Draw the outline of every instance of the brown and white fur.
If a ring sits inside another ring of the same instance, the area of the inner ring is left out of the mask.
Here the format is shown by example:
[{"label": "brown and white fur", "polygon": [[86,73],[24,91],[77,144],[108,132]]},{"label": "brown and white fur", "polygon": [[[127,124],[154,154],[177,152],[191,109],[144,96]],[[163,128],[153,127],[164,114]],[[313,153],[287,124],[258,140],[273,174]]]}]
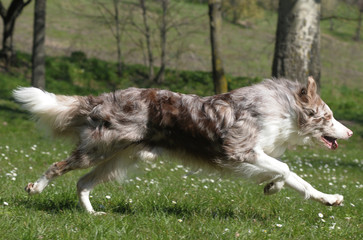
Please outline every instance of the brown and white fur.
[{"label": "brown and white fur", "polygon": [[77,140],[77,145],[72,154],[64,160],[53,164],[35,183],[29,183],[25,189],[30,194],[40,193],[55,178],[72,170],[93,167],[93,170],[81,178],[76,185],[81,206],[88,212],[97,214],[90,203],[89,192],[98,184],[123,177],[129,167],[141,159],[154,160],[159,154],[170,153],[180,157],[184,163],[209,168],[250,179],[258,183],[266,183],[264,190],[265,194],[272,194],[281,190],[284,185],[295,190],[307,199],[312,199],[327,205],[340,205],[344,197],[337,194],[333,195],[320,192],[289,169],[288,165],[278,160],[288,146],[315,143],[334,149],[338,147],[336,139],[347,139],[354,133],[334,119],[332,112],[318,95],[315,81],[310,77],[306,86],[299,83],[281,79],[266,80],[259,84],[235,90],[228,93],[207,97],[175,93],[167,90],[131,88],[101,95],[97,97],[67,96],[55,95],[36,88],[19,88],[13,91],[14,98],[35,116],[42,126],[47,126],[55,136],[69,136]]}]

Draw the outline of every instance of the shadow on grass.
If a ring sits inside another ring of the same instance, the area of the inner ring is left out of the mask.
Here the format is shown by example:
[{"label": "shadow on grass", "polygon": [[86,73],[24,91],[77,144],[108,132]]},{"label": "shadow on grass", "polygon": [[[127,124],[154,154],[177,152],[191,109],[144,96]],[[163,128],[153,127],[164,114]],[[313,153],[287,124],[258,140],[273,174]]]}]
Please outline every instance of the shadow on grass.
[{"label": "shadow on grass", "polygon": [[[151,204],[146,200],[144,205],[133,205],[123,202],[113,203],[105,209],[99,209],[100,203],[98,202],[93,202],[96,211],[102,211],[124,215],[142,215],[161,216],[159,215],[173,216],[180,218],[200,217],[204,218],[223,219],[250,220],[265,222],[272,216],[277,214],[273,209],[267,211],[264,208],[258,209],[248,206],[239,209],[229,206],[225,206],[221,205],[212,209],[212,208],[206,206],[204,207],[199,204],[188,203],[188,205],[182,204],[178,205],[166,206],[160,202]],[[75,195],[66,193],[59,195],[53,195],[48,198],[45,195],[41,196],[35,196],[18,199],[16,201],[19,205],[23,205],[26,209],[33,209],[39,211],[43,211],[52,214],[60,214],[66,211],[83,211],[79,206]]]},{"label": "shadow on grass", "polygon": [[34,196],[18,200],[19,205],[23,205],[25,208],[34,209],[40,211],[44,211],[50,213],[60,213],[66,210],[73,210],[80,209],[78,206],[78,202],[74,197],[70,196],[68,196],[60,195],[59,197],[55,198],[56,197],[48,198]]},{"label": "shadow on grass", "polygon": [[111,209],[111,212],[125,215],[136,215],[140,213],[147,213],[151,215],[170,215],[174,216],[178,218],[193,217],[197,216],[201,217],[219,219],[242,219],[264,221],[269,218],[269,215],[274,214],[273,212],[267,213],[259,209],[252,209],[249,207],[242,209],[238,209],[238,210],[228,206],[220,206],[213,209],[206,207],[201,206],[197,204],[190,203],[190,205],[182,205],[184,204],[170,206],[166,206],[161,203],[154,203],[151,205],[145,205],[141,207],[134,207],[127,203],[120,203]]}]

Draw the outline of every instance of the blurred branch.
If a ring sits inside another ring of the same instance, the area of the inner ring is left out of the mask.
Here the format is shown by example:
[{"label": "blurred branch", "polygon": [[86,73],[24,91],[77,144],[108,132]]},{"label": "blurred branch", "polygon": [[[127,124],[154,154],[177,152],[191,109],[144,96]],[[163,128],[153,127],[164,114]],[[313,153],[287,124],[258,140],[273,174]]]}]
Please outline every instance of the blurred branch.
[{"label": "blurred branch", "polygon": [[359,19],[357,18],[351,18],[339,16],[327,16],[329,17],[324,17],[320,18],[321,21],[334,19],[348,21],[356,21]]}]

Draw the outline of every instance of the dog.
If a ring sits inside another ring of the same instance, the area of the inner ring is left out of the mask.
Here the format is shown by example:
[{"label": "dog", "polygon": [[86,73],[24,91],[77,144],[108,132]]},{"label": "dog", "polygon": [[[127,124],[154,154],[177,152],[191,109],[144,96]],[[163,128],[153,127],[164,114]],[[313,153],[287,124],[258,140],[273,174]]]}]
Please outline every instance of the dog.
[{"label": "dog", "polygon": [[105,214],[94,210],[89,199],[90,191],[98,184],[125,177],[128,168],[141,159],[151,161],[161,154],[171,154],[181,159],[183,163],[201,168],[211,169],[252,180],[257,183],[265,183],[264,194],[269,195],[279,192],[285,185],[295,190],[306,199],[311,199],[330,206],[340,205],[343,201],[343,196],[336,194],[326,194],[317,190],[289,169],[288,165],[278,159],[290,145],[318,144],[334,150],[338,147],[337,139],[348,139],[354,133],[335,119],[332,112],[319,96],[317,92],[317,84],[313,78],[309,77],[307,83],[303,84],[285,79],[268,79],[258,84],[234,90],[227,93],[206,97],[177,93],[167,90],[131,88],[103,94],[99,96],[71,96],[55,95],[33,87],[19,88],[13,91],[14,98],[27,110],[31,112],[41,126],[47,127],[54,136],[63,136],[73,138],[78,145],[67,159],[55,163],[34,183],[29,183],[25,189],[30,195],[39,193],[55,178],[73,170],[93,167],[92,171],[80,178],[77,184],[77,189],[80,205],[88,212],[94,214]]}]

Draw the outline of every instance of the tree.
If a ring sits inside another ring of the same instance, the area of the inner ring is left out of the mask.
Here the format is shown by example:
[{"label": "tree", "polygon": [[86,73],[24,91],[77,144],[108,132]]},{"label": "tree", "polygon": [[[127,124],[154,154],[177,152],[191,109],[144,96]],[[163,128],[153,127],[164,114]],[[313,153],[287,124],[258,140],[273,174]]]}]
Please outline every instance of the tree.
[{"label": "tree", "polygon": [[[148,65],[149,70],[148,75],[148,80],[159,84],[164,82],[166,67],[170,58],[181,56],[181,52],[186,52],[183,42],[185,38],[196,32],[191,26],[191,25],[195,26],[195,22],[206,15],[202,15],[184,17],[180,17],[177,11],[182,11],[183,6],[183,2],[181,1],[159,0],[149,1],[146,7],[146,0],[138,0],[138,7],[141,11],[142,21],[138,21],[137,17],[133,18],[131,22],[134,27],[141,33],[142,37],[141,39],[136,39],[130,34],[129,36],[136,45],[142,49],[145,65]],[[159,69],[155,75],[154,73],[154,66],[156,59],[159,61]],[[167,47],[169,43],[173,43],[171,47]],[[174,51],[174,55],[169,53]],[[136,16],[135,12],[132,16]],[[183,28],[186,26],[190,26],[187,28]],[[178,43],[183,43],[179,45]]]},{"label": "tree", "polygon": [[208,5],[209,9],[210,29],[211,52],[212,54],[212,67],[214,86],[215,93],[218,94],[223,93],[228,91],[227,81],[225,77],[221,55],[221,48],[220,50],[221,42],[220,38],[221,32],[221,26],[222,22],[221,13],[221,0],[209,0]]},{"label": "tree", "polygon": [[160,32],[160,46],[161,50],[160,61],[160,67],[158,72],[155,78],[155,82],[160,83],[164,82],[165,75],[166,59],[166,50],[167,36],[168,26],[167,15],[169,8],[169,0],[159,0],[161,4],[161,11],[162,9],[161,15],[161,19],[159,28]]},{"label": "tree", "polygon": [[45,41],[45,34],[46,12],[46,0],[35,0],[34,11],[34,28],[33,37],[32,60],[32,86],[40,88],[45,89],[45,51],[44,47]]},{"label": "tree", "polygon": [[285,0],[279,2],[278,17],[278,24],[276,34],[276,39],[274,56],[272,70],[272,75],[275,77],[285,77],[294,80],[305,82],[308,76],[312,76],[320,86],[320,30],[319,26],[320,20],[320,1],[312,0]]},{"label": "tree", "polygon": [[151,42],[151,31],[149,26],[147,12],[147,8],[145,4],[145,0],[139,0],[139,5],[142,11],[142,15],[144,28],[140,28],[137,24],[134,23],[134,27],[135,25],[138,29],[138,30],[142,32],[145,38],[147,51],[148,67],[149,71],[148,72],[148,78],[149,80],[153,80],[154,78],[154,59],[152,51]]},{"label": "tree", "polygon": [[239,24],[239,23],[243,18],[245,19],[257,17],[263,15],[263,12],[257,1],[258,0],[223,0],[222,3],[222,14],[223,18],[228,20],[232,22],[234,24]]},{"label": "tree", "polygon": [[[112,7],[108,6],[109,1],[105,2],[101,1],[94,1],[97,5],[101,14],[103,19],[111,31],[113,36],[116,41],[117,63],[117,72],[119,77],[122,77],[123,68],[122,59],[122,49],[121,44],[124,33],[129,20],[130,19],[131,11],[128,11],[128,14],[120,14],[121,0],[112,0]],[[125,6],[127,5],[122,5]]]},{"label": "tree", "polygon": [[355,41],[360,41],[360,34],[362,25],[363,13],[363,0],[358,0],[357,2],[357,6],[359,10],[358,23],[356,31],[356,34],[354,38]]},{"label": "tree", "polygon": [[8,9],[6,9],[3,5],[1,0],[0,3],[0,13],[1,17],[3,20],[3,32],[2,49],[0,53],[0,58],[4,60],[5,60],[7,66],[12,64],[12,59],[13,61],[15,55],[13,47],[13,36],[15,24],[17,18],[21,13],[24,7],[29,4],[31,0],[26,1],[20,0],[12,0]]},{"label": "tree", "polygon": [[334,19],[336,16],[336,14],[338,6],[338,0],[321,0],[321,21],[324,20],[329,20],[330,25],[329,30],[332,31],[334,30]]}]

